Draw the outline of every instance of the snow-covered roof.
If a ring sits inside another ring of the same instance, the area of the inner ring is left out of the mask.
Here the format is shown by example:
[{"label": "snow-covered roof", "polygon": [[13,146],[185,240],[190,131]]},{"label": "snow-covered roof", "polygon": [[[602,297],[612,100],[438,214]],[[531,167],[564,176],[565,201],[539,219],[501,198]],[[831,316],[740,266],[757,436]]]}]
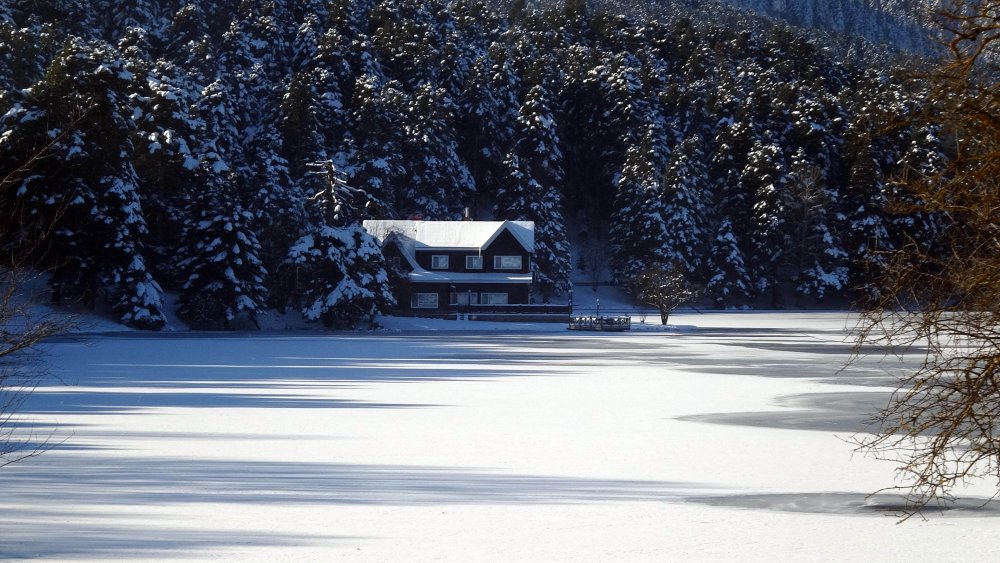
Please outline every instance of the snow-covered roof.
[{"label": "snow-covered roof", "polygon": [[383,244],[393,237],[410,259],[416,250],[445,250],[472,249],[481,251],[491,243],[506,229],[530,252],[534,252],[534,222],[528,221],[429,221],[407,220],[368,220],[363,222],[363,227]]},{"label": "snow-covered roof", "polygon": [[521,283],[525,284],[532,283],[533,277],[531,273],[505,273],[485,272],[481,273],[467,272],[432,271],[419,268],[409,273],[407,277],[412,283]]}]

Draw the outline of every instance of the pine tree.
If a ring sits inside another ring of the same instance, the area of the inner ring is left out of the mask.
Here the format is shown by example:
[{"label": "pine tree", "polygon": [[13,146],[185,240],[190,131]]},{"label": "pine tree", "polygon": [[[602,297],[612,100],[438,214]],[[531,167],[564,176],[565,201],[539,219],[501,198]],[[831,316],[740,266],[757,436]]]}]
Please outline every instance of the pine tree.
[{"label": "pine tree", "polygon": [[[291,43],[291,70],[295,73],[303,72],[313,67],[318,56],[323,35],[321,16],[315,13],[305,13],[294,30],[295,36]],[[306,7],[296,3],[292,4],[301,9]]]},{"label": "pine tree", "polygon": [[[17,187],[16,194],[34,217],[50,217],[56,224],[47,255],[38,258],[52,268],[51,285],[55,298],[77,294],[91,307],[99,294],[105,296],[125,323],[141,328],[159,328],[164,325],[160,288],[146,268],[143,256],[147,231],[138,178],[131,163],[133,148],[130,136],[136,125],[132,94],[143,89],[116,50],[105,44],[71,40],[46,71],[46,76],[23,101],[5,115],[2,161],[6,169],[14,170],[33,152],[50,141],[50,157]],[[24,237],[37,237],[39,233],[24,233]]]},{"label": "pine tree", "polygon": [[17,27],[11,19],[4,20],[0,13],[0,112],[4,113],[23,96],[22,90],[35,84],[42,76],[48,62],[62,46],[62,39],[51,25],[40,25],[35,28]]},{"label": "pine tree", "polygon": [[513,143],[513,132],[518,116],[517,91],[520,85],[509,64],[505,62],[507,56],[501,45],[495,43],[490,46],[491,55],[485,55],[476,62],[470,73],[458,120],[459,148],[463,160],[467,163],[480,194],[494,196],[505,180],[505,171],[502,165],[504,157]]},{"label": "pine tree", "polygon": [[653,266],[667,266],[669,261],[666,253],[668,249],[666,194],[664,183],[664,173],[669,153],[666,146],[662,124],[654,122],[648,125],[641,143],[629,147],[623,169],[618,182],[610,233],[610,240],[613,250],[612,269],[616,279],[623,283],[627,283],[643,271]]},{"label": "pine tree", "polygon": [[139,179],[129,163],[121,162],[122,170],[101,179],[100,189],[104,196],[106,210],[101,215],[98,228],[106,233],[101,237],[106,239],[102,249],[102,260],[109,265],[101,269],[102,284],[108,292],[113,310],[124,324],[142,329],[157,330],[163,327],[166,322],[163,312],[162,289],[145,265],[143,239],[148,234],[138,189]]},{"label": "pine tree", "polygon": [[796,289],[800,294],[813,295],[821,299],[829,293],[845,290],[849,282],[846,260],[848,256],[841,247],[838,233],[828,220],[828,212],[839,198],[837,193],[828,188],[821,168],[808,162],[801,150],[794,156],[784,203],[788,218],[790,235],[789,256],[791,264],[791,278],[796,284]]},{"label": "pine tree", "polygon": [[184,257],[176,266],[188,275],[181,288],[178,315],[194,328],[228,329],[237,328],[240,316],[256,324],[256,316],[263,310],[266,294],[265,279],[267,272],[259,257],[261,245],[250,226],[255,218],[241,206],[223,186],[205,186],[205,190],[194,199],[186,212],[193,221],[184,236],[187,246],[180,251]]},{"label": "pine tree", "polygon": [[[325,109],[323,95],[318,90],[320,79],[318,70],[306,71],[297,72],[292,78],[287,90],[281,101],[281,118],[279,126],[281,135],[281,148],[285,159],[288,163],[290,175],[295,178],[302,178],[306,171],[306,163],[328,159],[326,139],[321,127],[321,115]],[[336,104],[336,109],[340,108],[339,99]]]},{"label": "pine tree", "polygon": [[233,171],[232,179],[243,210],[252,214],[254,221],[247,227],[257,234],[262,245],[259,257],[268,271],[275,271],[283,260],[288,246],[303,223],[303,196],[300,185],[292,177],[284,156],[283,140],[279,131],[281,81],[291,72],[288,65],[290,48],[282,34],[286,15],[283,3],[261,0],[242,0],[237,16],[224,36],[219,58],[221,65],[219,84],[224,88],[223,112],[228,118],[219,122],[219,142]]},{"label": "pine tree", "polygon": [[306,320],[319,321],[329,328],[352,328],[362,321],[372,322],[379,311],[395,302],[388,285],[388,279],[380,247],[375,239],[357,223],[348,226],[337,228],[326,225],[317,226],[314,231],[300,238],[291,249],[288,260],[293,265],[303,268],[302,275],[308,277],[310,285],[304,292],[305,305],[301,311]]},{"label": "pine tree", "polygon": [[707,281],[705,288],[708,295],[712,297],[717,307],[721,308],[745,304],[752,294],[751,280],[730,218],[724,216],[711,243],[710,252],[707,259],[706,272]]},{"label": "pine tree", "polygon": [[748,245],[752,245],[752,197],[744,189],[741,178],[752,143],[752,124],[727,118],[722,122],[715,138],[709,170],[714,195],[709,224],[714,226],[714,235],[711,239],[711,248],[708,256],[705,274],[707,295],[713,298],[717,307],[741,306],[746,304],[754,292],[746,258]]},{"label": "pine tree", "polygon": [[131,159],[143,187],[143,204],[151,232],[151,255],[146,255],[159,278],[168,285],[174,284],[173,269],[165,266],[172,263],[184,222],[184,209],[187,191],[197,189],[198,183],[196,171],[203,155],[199,152],[205,142],[205,120],[193,113],[201,96],[201,86],[181,68],[165,60],[157,60],[147,71],[135,74],[145,77],[148,95],[137,98],[137,108],[141,114],[137,119],[133,139],[136,149]]},{"label": "pine tree", "polygon": [[708,222],[706,202],[713,201],[702,137],[696,134],[685,139],[672,154],[664,177],[664,222],[667,239],[664,250],[666,261],[680,270],[689,279],[701,278],[703,267],[703,258],[707,253]]},{"label": "pine tree", "polygon": [[455,125],[455,106],[444,90],[425,82],[414,92],[406,115],[405,130],[406,136],[403,155],[406,167],[411,176],[409,185],[402,192],[403,197],[396,197],[399,204],[406,202],[413,206],[408,211],[419,213],[430,218],[456,218],[460,216],[462,208],[471,202],[476,186],[465,163],[459,158]]},{"label": "pine tree", "polygon": [[[759,295],[770,289],[774,289],[783,272],[779,272],[779,265],[786,259],[787,247],[785,224],[787,219],[781,198],[787,175],[784,160],[779,146],[757,138],[752,148],[740,180],[740,184],[752,203],[750,230],[751,252],[746,257],[755,295]],[[778,305],[778,298],[775,293],[772,297],[772,305]]]},{"label": "pine tree", "polygon": [[404,122],[410,101],[399,89],[400,85],[394,82],[381,86],[373,76],[364,76],[358,80],[352,105],[353,109],[351,120],[354,126],[354,140],[357,151],[351,155],[355,163],[349,169],[350,183],[386,205],[386,212],[406,210],[405,203],[396,201],[408,183],[403,158],[406,131],[400,128],[399,124]]},{"label": "pine tree", "polygon": [[193,111],[195,117],[204,122],[204,129],[198,146],[193,149],[197,162],[193,171],[198,189],[188,192],[183,214],[185,222],[180,235],[181,243],[176,252],[176,268],[180,282],[178,314],[194,328],[234,328],[241,317],[256,324],[256,316],[264,309],[267,270],[262,261],[262,246],[253,227],[259,222],[245,203],[253,198],[241,190],[240,178],[229,162],[241,156],[242,146],[234,130],[236,118],[230,106],[226,85],[219,80],[205,87]]},{"label": "pine tree", "polygon": [[560,191],[564,181],[556,124],[549,108],[548,94],[542,86],[535,86],[529,92],[520,110],[514,147],[505,160],[509,171],[507,184],[497,192],[497,216],[502,219],[534,221],[535,251],[532,264],[536,283],[544,298],[568,290],[571,259],[563,215],[563,199]]},{"label": "pine tree", "polygon": [[436,16],[440,11],[440,0],[381,0],[371,12],[370,23],[374,30],[371,38],[389,77],[401,82],[415,90],[428,81],[438,84],[442,81],[441,68],[445,58],[444,47],[448,28],[454,24],[450,21],[438,22]]},{"label": "pine tree", "polygon": [[388,285],[388,276],[379,244],[359,223],[371,209],[382,206],[361,190],[349,187],[330,161],[313,164],[317,189],[311,197],[312,222],[307,230],[291,247],[284,267],[297,270],[297,278],[301,280],[300,295],[305,304],[300,311],[307,320],[320,321],[327,327],[350,328],[365,320],[373,324],[375,315],[382,309],[395,302]]},{"label": "pine tree", "polygon": [[174,13],[179,8],[174,1],[132,0],[106,0],[107,5],[101,12],[107,16],[105,22],[107,26],[105,37],[110,41],[116,41],[125,35],[129,29],[141,29],[150,35],[159,38],[169,23],[167,16]]}]

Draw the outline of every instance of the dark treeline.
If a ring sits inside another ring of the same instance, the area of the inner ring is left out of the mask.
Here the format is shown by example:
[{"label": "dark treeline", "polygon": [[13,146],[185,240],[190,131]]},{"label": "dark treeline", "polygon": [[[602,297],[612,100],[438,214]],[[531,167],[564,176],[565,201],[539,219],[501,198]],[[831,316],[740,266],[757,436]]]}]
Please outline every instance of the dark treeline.
[{"label": "dark treeline", "polygon": [[931,244],[938,226],[931,215],[890,213],[891,177],[903,166],[926,171],[942,165],[935,130],[884,126],[920,111],[922,93],[879,58],[864,66],[842,63],[821,41],[780,25],[727,10],[724,21],[687,17],[682,3],[664,5],[656,18],[630,19],[574,1],[542,12],[515,0],[499,10],[474,0],[219,1],[16,0],[0,5],[0,173],[9,179],[0,204],[13,229],[7,252],[43,237],[33,262],[50,271],[54,299],[106,300],[128,325],[153,329],[163,326],[163,290],[177,291],[180,316],[196,327],[223,327],[269,308],[295,307],[330,326],[348,326],[390,303],[389,279],[378,248],[358,222],[366,217],[455,219],[469,206],[482,218],[535,220],[537,287],[546,296],[566,290],[571,267],[607,268],[624,285],[651,265],[678,268],[718,306],[783,305],[850,296],[879,266],[869,252],[902,244]]}]

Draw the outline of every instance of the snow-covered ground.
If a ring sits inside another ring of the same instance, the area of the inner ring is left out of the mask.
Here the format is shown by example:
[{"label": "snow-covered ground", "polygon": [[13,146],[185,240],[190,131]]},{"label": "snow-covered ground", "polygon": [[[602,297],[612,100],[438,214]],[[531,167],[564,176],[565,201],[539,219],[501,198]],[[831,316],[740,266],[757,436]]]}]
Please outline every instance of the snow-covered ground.
[{"label": "snow-covered ground", "polygon": [[49,438],[50,451],[0,471],[0,558],[285,560],[452,561],[696,561],[1000,561],[1000,508],[979,505],[993,492],[987,482],[972,487],[958,508],[900,525],[878,509],[895,504],[894,497],[865,495],[893,482],[892,465],[853,455],[848,439],[868,412],[887,397],[888,372],[904,367],[896,358],[869,357],[842,371],[850,350],[844,313],[745,313],[675,314],[671,330],[608,334],[567,332],[562,325],[491,325],[469,322],[384,319],[385,330],[371,333],[155,334],[128,332],[82,335],[46,344],[51,379],[38,388],[23,410],[38,436]]}]

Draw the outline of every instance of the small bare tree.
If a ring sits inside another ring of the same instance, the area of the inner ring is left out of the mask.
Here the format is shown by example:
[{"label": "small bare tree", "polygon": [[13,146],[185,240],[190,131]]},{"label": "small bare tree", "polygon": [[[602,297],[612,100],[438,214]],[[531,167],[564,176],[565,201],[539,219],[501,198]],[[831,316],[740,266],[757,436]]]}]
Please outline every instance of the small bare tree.
[{"label": "small bare tree", "polygon": [[0,467],[39,454],[46,443],[31,445],[32,436],[25,436],[16,432],[16,413],[44,374],[25,354],[43,339],[67,330],[72,322],[66,318],[38,313],[32,308],[35,300],[29,289],[33,270],[32,261],[44,257],[46,245],[60,218],[70,195],[65,196],[63,205],[58,206],[55,214],[43,219],[27,210],[16,192],[42,161],[50,156],[52,147],[63,139],[65,133],[58,135],[45,145],[33,151],[24,164],[12,170],[2,171],[3,175],[0,179],[0,213],[4,214],[6,221],[0,223]]},{"label": "small bare tree", "polygon": [[0,295],[0,467],[39,454],[45,444],[30,446],[31,436],[18,438],[15,434],[15,416],[21,406],[44,374],[25,354],[43,339],[62,332],[68,328],[68,322],[48,315],[33,313],[31,296],[26,293],[28,277],[23,269],[6,267],[0,271],[0,285],[3,289]]},{"label": "small bare tree", "polygon": [[588,275],[593,291],[596,292],[600,281],[602,277],[606,272],[609,259],[606,246],[602,241],[596,238],[588,238],[583,243],[580,252],[581,263]]},{"label": "small bare tree", "polygon": [[679,306],[695,298],[699,295],[698,289],[691,285],[681,271],[674,267],[666,268],[654,266],[646,269],[639,273],[631,283],[633,296],[641,303],[654,307],[659,311],[662,325],[667,325],[669,314]]},{"label": "small bare tree", "polygon": [[902,491],[908,502],[901,515],[906,519],[927,506],[950,502],[956,487],[977,478],[993,478],[1000,494],[1000,92],[996,80],[997,46],[1000,42],[1000,0],[957,1],[940,14],[944,27],[951,35],[950,60],[930,76],[931,91],[926,122],[936,127],[952,149],[946,169],[929,173],[913,165],[898,182],[904,197],[896,204],[904,211],[920,210],[942,216],[945,227],[934,248],[915,239],[875,258],[886,264],[884,275],[875,284],[858,330],[859,343],[880,343],[922,352],[921,366],[903,378],[888,405],[872,417],[876,432],[856,437],[860,451],[897,463],[902,485],[890,489]]}]

